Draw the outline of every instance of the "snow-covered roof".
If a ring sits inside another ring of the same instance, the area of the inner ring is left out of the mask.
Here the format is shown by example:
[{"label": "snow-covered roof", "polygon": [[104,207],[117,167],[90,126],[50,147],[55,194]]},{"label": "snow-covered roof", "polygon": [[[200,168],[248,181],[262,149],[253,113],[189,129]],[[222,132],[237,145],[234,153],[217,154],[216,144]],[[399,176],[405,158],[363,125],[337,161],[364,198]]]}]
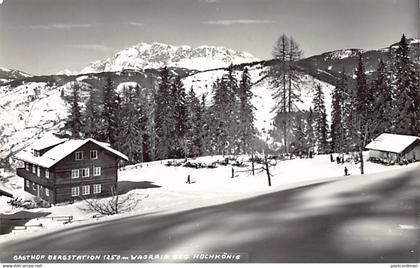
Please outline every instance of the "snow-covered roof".
[{"label": "snow-covered roof", "polygon": [[69,139],[62,143],[54,147],[46,152],[41,156],[37,157],[32,154],[32,152],[24,150],[18,153],[15,157],[20,160],[24,161],[41,166],[47,168],[51,167],[82,146],[88,142],[92,142],[96,144],[106,150],[116,155],[125,160],[128,160],[128,157],[122,153],[110,147],[109,143],[100,142],[90,138],[83,140]]},{"label": "snow-covered roof", "polygon": [[416,136],[402,135],[383,133],[376,138],[365,147],[366,149],[382,151],[389,152],[398,153],[398,154],[403,152],[406,148],[412,144],[417,140],[420,139],[420,138]]},{"label": "snow-covered roof", "polygon": [[31,149],[37,150],[41,150],[64,142],[69,139],[60,138],[55,135],[52,133],[47,133],[41,138],[37,140],[31,145]]}]

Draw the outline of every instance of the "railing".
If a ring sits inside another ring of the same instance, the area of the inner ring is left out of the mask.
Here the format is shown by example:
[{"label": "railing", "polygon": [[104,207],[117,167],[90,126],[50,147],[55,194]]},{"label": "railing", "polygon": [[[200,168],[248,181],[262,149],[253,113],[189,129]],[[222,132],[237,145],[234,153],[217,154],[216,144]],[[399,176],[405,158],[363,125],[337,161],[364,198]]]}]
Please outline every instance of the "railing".
[{"label": "railing", "polygon": [[37,176],[33,173],[23,168],[17,168],[16,171],[17,171],[17,175],[28,180],[44,186],[49,188],[53,186],[51,179],[41,178]]},{"label": "railing", "polygon": [[7,220],[32,220],[49,219],[59,221],[72,222],[73,220],[73,216],[47,216],[43,217],[33,218],[27,217],[11,218],[7,218]]},{"label": "railing", "polygon": [[[61,221],[64,223],[62,224],[67,224],[73,222],[73,216],[52,216],[50,217],[30,218],[9,218],[6,220],[36,220],[49,219],[57,221]],[[13,227],[13,231],[20,231],[27,230],[31,228],[42,228],[45,226],[41,223],[37,224],[17,225]]]},{"label": "railing", "polygon": [[13,231],[27,230],[28,228],[39,227],[37,228],[42,228],[43,226],[42,222],[41,224],[33,225],[16,226],[14,226]]},{"label": "railing", "polygon": [[65,223],[67,222],[71,223],[73,220],[73,216],[54,216],[50,217],[43,217],[45,218],[49,218],[53,220],[60,221],[64,221]]}]

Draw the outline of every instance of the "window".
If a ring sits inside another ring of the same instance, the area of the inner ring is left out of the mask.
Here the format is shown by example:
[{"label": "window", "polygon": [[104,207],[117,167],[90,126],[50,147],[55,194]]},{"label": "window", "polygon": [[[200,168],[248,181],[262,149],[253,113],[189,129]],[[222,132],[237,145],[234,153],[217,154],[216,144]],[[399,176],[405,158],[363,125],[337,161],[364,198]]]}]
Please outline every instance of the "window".
[{"label": "window", "polygon": [[72,169],[71,174],[71,178],[79,178],[79,170],[77,169]]},{"label": "window", "polygon": [[75,160],[83,160],[83,151],[77,151],[75,154]]},{"label": "window", "polygon": [[93,193],[97,194],[95,193],[101,193],[101,184],[94,184],[93,187]]},{"label": "window", "polygon": [[45,188],[45,195],[48,196],[49,196],[49,189],[47,188]]},{"label": "window", "polygon": [[30,181],[26,180],[25,179],[26,187],[29,188],[29,182]]},{"label": "window", "polygon": [[98,157],[98,155],[97,150],[91,150],[90,153],[90,158],[93,159],[97,159]]},{"label": "window", "polygon": [[25,167],[26,171],[29,171],[29,163],[26,163],[25,161]]},{"label": "window", "polygon": [[36,184],[34,183],[32,183],[32,187],[34,191],[36,188]]},{"label": "window", "polygon": [[40,177],[40,168],[41,167],[37,166],[37,176]]},{"label": "window", "polygon": [[32,173],[35,173],[36,171],[36,166],[34,165],[32,165]]},{"label": "window", "polygon": [[72,196],[79,196],[79,187],[72,187]]},{"label": "window", "polygon": [[93,170],[93,176],[100,176],[101,174],[101,167],[94,167]]},{"label": "window", "polygon": [[90,194],[90,185],[84,185],[86,186],[82,186],[82,195],[86,195]]},{"label": "window", "polygon": [[83,168],[82,171],[82,177],[89,177],[89,168]]},{"label": "window", "polygon": [[45,169],[45,177],[48,178],[49,178],[49,169]]}]

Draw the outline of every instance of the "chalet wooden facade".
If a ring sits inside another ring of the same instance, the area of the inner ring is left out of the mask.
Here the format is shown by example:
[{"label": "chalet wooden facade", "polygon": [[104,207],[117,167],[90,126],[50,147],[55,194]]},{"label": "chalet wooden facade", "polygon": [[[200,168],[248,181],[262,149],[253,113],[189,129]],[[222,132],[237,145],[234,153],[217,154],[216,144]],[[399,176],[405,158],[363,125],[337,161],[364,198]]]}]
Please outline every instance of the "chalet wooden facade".
[{"label": "chalet wooden facade", "polygon": [[22,161],[24,168],[17,168],[17,175],[24,178],[24,190],[48,202],[53,204],[82,199],[83,198],[94,198],[112,196],[112,189],[116,189],[118,177],[117,169],[119,161],[128,159],[125,155],[111,148],[108,144],[97,141],[93,139],[80,140],[62,139],[57,138],[47,141],[40,141],[27,150],[22,151],[16,155],[16,158]]}]

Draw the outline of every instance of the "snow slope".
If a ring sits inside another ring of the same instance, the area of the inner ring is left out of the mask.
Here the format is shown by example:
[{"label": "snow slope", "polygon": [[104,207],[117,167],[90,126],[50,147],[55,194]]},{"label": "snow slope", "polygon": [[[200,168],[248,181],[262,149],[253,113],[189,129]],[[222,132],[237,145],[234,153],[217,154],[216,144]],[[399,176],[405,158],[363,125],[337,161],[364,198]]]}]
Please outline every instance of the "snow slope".
[{"label": "snow slope", "polygon": [[164,66],[173,67],[180,67],[190,69],[204,70],[216,68],[226,67],[231,63],[235,64],[255,61],[259,60],[247,52],[241,52],[222,47],[206,46],[201,46],[194,48],[187,46],[174,46],[155,42],[151,44],[145,43],[140,43],[116,53],[114,56],[102,61],[98,61],[94,62],[80,72],[85,73],[112,71],[120,71],[124,69],[136,69],[159,68]]},{"label": "snow slope", "polygon": [[[344,179],[343,173],[344,165],[331,163],[328,155],[319,155],[312,159],[298,159],[281,161],[271,168],[272,178],[272,187],[268,187],[267,178],[264,172],[257,172],[255,176],[251,176],[249,157],[243,155],[237,159],[243,160],[246,167],[233,167],[235,171],[235,177],[231,178],[232,165],[220,166],[214,169],[196,169],[184,167],[165,166],[165,163],[169,160],[144,163],[126,167],[119,171],[119,180],[120,186],[127,185],[129,193],[134,194],[135,198],[141,199],[140,206],[134,211],[127,214],[105,217],[101,220],[107,220],[136,214],[156,212],[168,212],[212,205],[259,195],[270,192],[293,188],[316,183]],[[44,228],[31,228],[26,231],[15,231],[9,235],[0,235],[0,242],[21,236],[27,237],[27,232],[37,232],[47,229],[64,228],[78,224],[96,222],[99,218],[93,218],[94,213],[87,212],[81,209],[85,206],[81,200],[70,204],[28,210],[34,213],[39,212],[50,213],[48,217],[59,216],[74,216],[74,222],[66,225],[48,218],[34,219],[25,224],[30,225],[43,224]],[[405,166],[388,166],[367,162],[365,168],[366,174],[372,174],[385,171],[403,172],[408,169],[419,168],[419,162]],[[14,190],[14,195],[30,198],[30,194],[23,192],[23,179],[13,176],[5,185]],[[14,209],[6,203],[8,198],[0,197],[0,213],[13,214],[23,209]],[[191,162],[211,163],[217,160],[222,160],[223,156],[211,156],[197,158]],[[351,163],[346,163],[351,175],[359,174],[358,165]],[[185,184],[188,174],[191,178],[192,184]],[[312,206],[320,206],[318,202]],[[257,169],[261,166],[256,164]]]},{"label": "snow slope", "polygon": [[67,105],[60,96],[61,92],[61,88],[53,88],[42,82],[31,82],[15,87],[8,86],[6,87],[1,87],[0,108],[0,126],[4,128],[2,136],[6,139],[6,143],[0,149],[0,156],[5,156],[26,146],[31,143],[35,139],[50,131],[56,131],[67,116]]},{"label": "snow slope", "polygon": [[[69,104],[61,97],[62,92],[66,96],[70,95],[73,82],[66,83],[60,86],[51,84],[46,82],[25,82],[20,85],[16,86],[9,85],[5,86],[0,86],[0,129],[3,129],[2,138],[6,141],[0,148],[0,158],[10,155],[26,147],[45,134],[51,132],[56,132],[63,127],[68,115]],[[88,85],[84,82],[78,82],[82,90],[80,95],[82,100],[86,100],[88,96]],[[81,107],[84,107],[84,103],[80,103]]]}]

